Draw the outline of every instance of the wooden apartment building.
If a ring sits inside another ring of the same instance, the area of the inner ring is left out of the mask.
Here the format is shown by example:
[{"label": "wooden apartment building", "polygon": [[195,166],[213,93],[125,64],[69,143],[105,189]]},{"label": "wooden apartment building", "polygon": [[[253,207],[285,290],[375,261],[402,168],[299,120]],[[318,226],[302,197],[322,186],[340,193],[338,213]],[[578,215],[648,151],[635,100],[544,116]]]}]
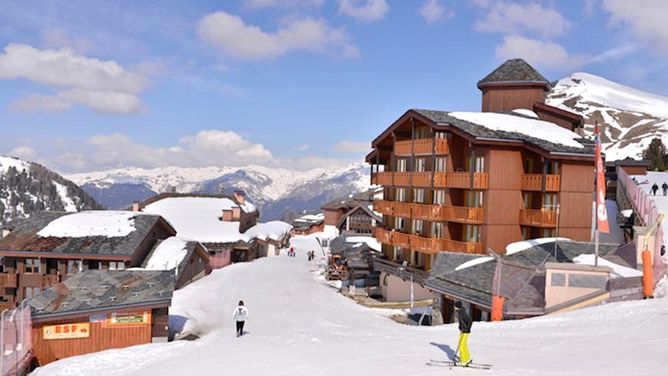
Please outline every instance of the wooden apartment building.
[{"label": "wooden apartment building", "polygon": [[[0,274],[0,309],[11,308],[24,299],[32,298],[51,286],[85,270],[121,270],[141,266],[147,256],[159,240],[175,235],[176,231],[160,216],[139,214],[130,212],[97,211],[74,213],[50,212],[37,213],[13,226],[13,230],[0,241],[0,258],[2,262],[2,270]],[[52,224],[60,227],[61,234],[45,234],[41,232]],[[121,233],[127,226],[133,226],[130,233]],[[103,222],[109,220],[108,227]],[[85,232],[90,232],[87,237]]]},{"label": "wooden apartment building", "polygon": [[489,249],[502,253],[509,243],[531,238],[560,236],[578,240],[591,240],[592,197],[594,184],[594,145],[574,133],[582,124],[582,117],[544,104],[545,96],[550,86],[547,80],[520,58],[505,62],[477,84],[483,94],[483,112],[469,113],[410,109],[394,122],[372,142],[373,151],[365,158],[371,165],[372,183],[384,186],[384,199],[374,202],[374,210],[383,214],[383,224],[375,229],[375,236],[382,245],[385,259],[380,267],[388,273],[405,261],[409,268],[393,274],[405,280],[405,270],[429,271],[437,253],[442,251],[483,254]]}]

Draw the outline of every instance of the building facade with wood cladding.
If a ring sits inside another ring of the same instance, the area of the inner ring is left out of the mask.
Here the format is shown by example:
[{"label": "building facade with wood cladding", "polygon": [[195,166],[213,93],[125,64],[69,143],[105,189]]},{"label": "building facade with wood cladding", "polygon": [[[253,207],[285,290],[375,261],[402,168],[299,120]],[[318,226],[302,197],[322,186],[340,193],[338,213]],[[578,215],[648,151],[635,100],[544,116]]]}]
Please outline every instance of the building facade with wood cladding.
[{"label": "building facade with wood cladding", "polygon": [[32,298],[51,286],[85,270],[122,270],[133,267],[140,267],[147,256],[159,240],[175,235],[176,231],[161,216],[119,211],[85,211],[77,213],[47,212],[38,213],[13,225],[13,229],[0,242],[0,255],[2,262],[2,270],[0,274],[0,308],[11,308],[24,299]]},{"label": "building facade with wood cladding", "polygon": [[[526,239],[558,236],[587,241],[591,239],[592,204],[594,183],[594,150],[592,141],[583,139],[575,132],[582,123],[582,117],[544,104],[545,95],[550,83],[522,59],[513,59],[506,62],[477,84],[483,94],[483,112],[453,112],[412,109],[403,114],[372,142],[373,151],[365,158],[371,164],[372,184],[383,186],[385,199],[374,201],[374,210],[383,215],[383,224],[375,229],[375,237],[382,243],[385,260],[380,261],[379,268],[396,279],[406,280],[406,271],[410,271],[419,283],[422,272],[429,271],[437,254],[444,251],[484,255],[489,248],[502,254],[507,244]],[[403,262],[403,271],[396,271]]]},{"label": "building facade with wood cladding", "polygon": [[32,339],[34,356],[38,365],[44,365],[63,358],[116,348],[120,348],[154,342],[168,342],[169,325],[168,312],[175,284],[175,277],[173,271],[151,271],[135,270],[129,271],[89,270],[80,273],[46,290],[36,297],[29,300],[33,318]]}]

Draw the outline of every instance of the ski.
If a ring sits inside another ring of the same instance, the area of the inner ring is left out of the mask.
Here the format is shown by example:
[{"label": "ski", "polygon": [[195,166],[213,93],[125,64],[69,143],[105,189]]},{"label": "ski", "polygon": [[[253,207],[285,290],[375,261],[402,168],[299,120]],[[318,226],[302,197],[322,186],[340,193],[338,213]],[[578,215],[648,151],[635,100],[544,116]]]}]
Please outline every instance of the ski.
[{"label": "ski", "polygon": [[431,359],[429,362],[425,363],[430,366],[450,367],[450,368],[454,367],[465,368],[482,369],[486,370],[491,368],[493,366],[489,364],[474,363],[470,363],[469,365],[461,365],[452,361],[436,360]]}]

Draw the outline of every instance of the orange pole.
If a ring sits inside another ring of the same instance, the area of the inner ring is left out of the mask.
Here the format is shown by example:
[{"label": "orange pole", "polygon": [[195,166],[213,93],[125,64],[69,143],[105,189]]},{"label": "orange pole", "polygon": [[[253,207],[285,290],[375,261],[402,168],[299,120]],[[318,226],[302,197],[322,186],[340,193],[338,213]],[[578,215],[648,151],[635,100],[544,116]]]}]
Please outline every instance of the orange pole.
[{"label": "orange pole", "polygon": [[505,299],[503,296],[492,295],[492,299],[491,316],[491,321],[502,321],[503,317],[503,307]]},{"label": "orange pole", "polygon": [[646,250],[642,252],[643,272],[643,279],[642,277],[643,285],[643,294],[644,298],[649,298],[653,297],[653,273],[651,260],[651,256],[650,251]]}]

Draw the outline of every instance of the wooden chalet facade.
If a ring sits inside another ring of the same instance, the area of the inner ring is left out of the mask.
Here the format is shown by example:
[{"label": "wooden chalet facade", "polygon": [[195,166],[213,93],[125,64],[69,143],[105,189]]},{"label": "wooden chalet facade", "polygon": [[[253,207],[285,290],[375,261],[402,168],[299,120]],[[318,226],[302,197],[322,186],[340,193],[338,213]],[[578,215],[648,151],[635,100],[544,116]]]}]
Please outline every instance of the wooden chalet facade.
[{"label": "wooden chalet facade", "polygon": [[[144,260],[158,240],[175,235],[175,231],[161,216],[147,215],[139,215],[131,212],[89,211],[76,213],[64,213],[46,212],[35,214],[13,226],[13,230],[0,241],[0,256],[2,260],[2,271],[0,275],[0,308],[12,308],[20,301],[36,296],[49,287],[85,270],[121,270],[141,266]],[[92,222],[109,213],[121,216],[132,222],[134,229],[130,234],[122,236],[95,235],[91,236],[41,236],[37,233],[53,222],[61,220],[90,217]]]},{"label": "wooden chalet facade", "polygon": [[373,235],[373,230],[377,224],[382,223],[382,216],[379,215],[366,205],[360,205],[350,210],[342,216],[336,226],[340,234],[345,235]]},{"label": "wooden chalet facade", "polygon": [[174,273],[170,271],[115,271],[89,270],[78,274],[48,289],[28,302],[31,306],[33,323],[32,334],[33,350],[37,365],[41,366],[63,358],[116,348],[120,348],[154,342],[168,342],[169,323],[168,312],[174,288]]},{"label": "wooden chalet facade", "polygon": [[[503,253],[507,244],[526,239],[559,236],[586,241],[591,239],[592,204],[594,184],[594,145],[571,132],[583,121],[579,116],[544,105],[545,93],[549,86],[549,82],[523,60],[515,59],[505,63],[477,84],[483,94],[483,113],[453,113],[441,111],[411,109],[394,122],[372,142],[373,151],[365,158],[371,165],[372,183],[384,187],[383,200],[374,201],[374,211],[383,214],[382,225],[375,228],[375,236],[381,244],[385,259],[380,266],[398,282],[405,279],[405,272],[396,271],[404,261],[411,270],[430,271],[437,253],[446,251],[473,254],[485,254],[488,249]],[[548,132],[565,132],[573,137],[568,144],[553,142],[518,131],[504,131],[505,124],[526,124],[543,127]],[[551,122],[546,115],[563,118],[561,123]],[[491,127],[489,118],[497,122]],[[541,112],[532,112],[537,106]]]},{"label": "wooden chalet facade", "polygon": [[[206,248],[198,242],[194,241],[188,241],[174,237],[158,241],[142,264],[142,268],[149,270],[170,270],[174,273],[176,280],[174,289],[178,289],[205,276],[210,271],[208,267],[210,260],[210,256]],[[184,250],[185,254],[180,261],[174,260],[170,254],[174,248],[174,242],[180,248]]]}]

